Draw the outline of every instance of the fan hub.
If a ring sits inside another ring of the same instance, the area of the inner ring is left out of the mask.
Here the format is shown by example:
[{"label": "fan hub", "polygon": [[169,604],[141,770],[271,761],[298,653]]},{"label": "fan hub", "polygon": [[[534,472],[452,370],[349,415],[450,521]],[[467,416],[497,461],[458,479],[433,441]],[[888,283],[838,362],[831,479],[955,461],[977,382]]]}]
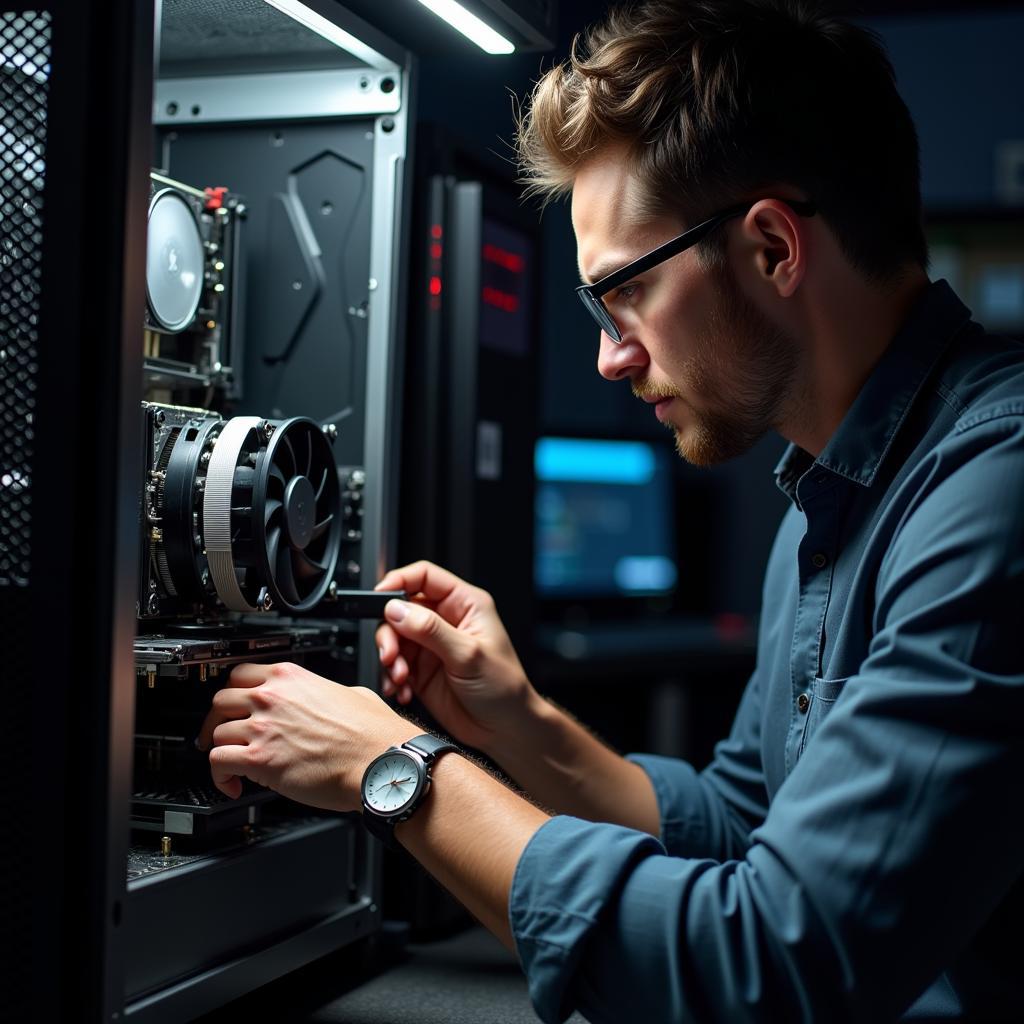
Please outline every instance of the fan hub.
[{"label": "fan hub", "polygon": [[316,495],[312,484],[306,476],[296,476],[290,480],[285,490],[283,502],[283,522],[286,542],[292,547],[298,550],[304,550],[310,542],[315,524]]}]

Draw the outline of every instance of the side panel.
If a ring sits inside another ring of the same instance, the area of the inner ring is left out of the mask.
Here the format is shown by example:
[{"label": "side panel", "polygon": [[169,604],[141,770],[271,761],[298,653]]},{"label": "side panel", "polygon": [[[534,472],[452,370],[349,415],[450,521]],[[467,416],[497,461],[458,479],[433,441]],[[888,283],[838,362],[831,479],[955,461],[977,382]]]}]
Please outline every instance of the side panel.
[{"label": "side panel", "polygon": [[0,5],[0,78],[4,131],[0,146],[0,311],[5,365],[0,386],[0,513],[4,520],[0,566],[0,627],[5,655],[5,715],[9,737],[0,754],[0,815],[5,824],[0,875],[6,1011],[13,1019],[110,1019],[120,1001],[118,938],[123,894],[132,716],[137,450],[120,444],[138,417],[141,353],[136,341],[142,308],[152,21],[150,5],[118,0]]}]

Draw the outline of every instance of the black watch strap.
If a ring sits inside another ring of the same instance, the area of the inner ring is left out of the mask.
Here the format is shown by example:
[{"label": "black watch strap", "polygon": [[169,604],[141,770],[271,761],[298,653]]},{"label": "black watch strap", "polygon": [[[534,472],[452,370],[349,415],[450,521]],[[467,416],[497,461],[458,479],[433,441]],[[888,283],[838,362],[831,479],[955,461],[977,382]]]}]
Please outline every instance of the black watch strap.
[{"label": "black watch strap", "polygon": [[458,746],[429,734],[423,734],[405,742],[402,746],[412,750],[421,755],[428,767],[440,754],[450,751],[458,751]]}]

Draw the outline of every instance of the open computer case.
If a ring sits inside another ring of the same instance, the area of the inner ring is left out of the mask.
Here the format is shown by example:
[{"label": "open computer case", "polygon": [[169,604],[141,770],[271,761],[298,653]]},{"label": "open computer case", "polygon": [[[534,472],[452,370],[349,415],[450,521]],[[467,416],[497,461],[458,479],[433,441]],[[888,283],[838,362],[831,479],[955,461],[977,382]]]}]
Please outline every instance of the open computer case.
[{"label": "open computer case", "polygon": [[330,0],[74,0],[2,0],[0,14],[0,627],[5,695],[0,780],[3,1016],[16,1020],[184,1021],[375,931],[380,921],[379,855],[356,817],[312,812],[254,789],[232,803],[213,790],[192,740],[213,692],[240,660],[295,660],[340,682],[375,681],[373,605],[360,596],[394,558],[398,422],[413,64],[409,55]]}]

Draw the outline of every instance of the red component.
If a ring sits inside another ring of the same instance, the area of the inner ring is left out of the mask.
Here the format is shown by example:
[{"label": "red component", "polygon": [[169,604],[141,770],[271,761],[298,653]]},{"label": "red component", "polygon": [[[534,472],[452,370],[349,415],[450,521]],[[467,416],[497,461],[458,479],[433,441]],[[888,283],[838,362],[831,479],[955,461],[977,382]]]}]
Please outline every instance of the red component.
[{"label": "red component", "polygon": [[208,210],[215,210],[219,209],[223,206],[225,194],[229,191],[227,187],[222,186],[216,187],[207,187],[204,189],[206,196],[205,208]]},{"label": "red component", "polygon": [[435,260],[440,260],[442,256],[442,247],[440,243],[435,242],[430,245],[430,257]]},{"label": "red component", "polygon": [[436,296],[440,296],[442,288],[441,279],[439,276],[431,276],[429,284],[429,290],[431,295]]},{"label": "red component", "polygon": [[431,237],[438,240],[442,238],[442,227],[438,224],[434,224],[431,228]]},{"label": "red component", "polygon": [[519,306],[519,300],[517,296],[511,294],[489,286],[485,286],[482,290],[482,300],[487,304],[509,313],[513,313],[517,311]]},{"label": "red component", "polygon": [[514,273],[521,273],[525,265],[525,259],[520,255],[489,243],[483,246],[483,260],[496,264]]},{"label": "red component", "polygon": [[750,630],[750,624],[747,618],[741,614],[725,612],[715,616],[713,622],[714,628],[719,638],[725,641],[737,641],[746,637]]}]

